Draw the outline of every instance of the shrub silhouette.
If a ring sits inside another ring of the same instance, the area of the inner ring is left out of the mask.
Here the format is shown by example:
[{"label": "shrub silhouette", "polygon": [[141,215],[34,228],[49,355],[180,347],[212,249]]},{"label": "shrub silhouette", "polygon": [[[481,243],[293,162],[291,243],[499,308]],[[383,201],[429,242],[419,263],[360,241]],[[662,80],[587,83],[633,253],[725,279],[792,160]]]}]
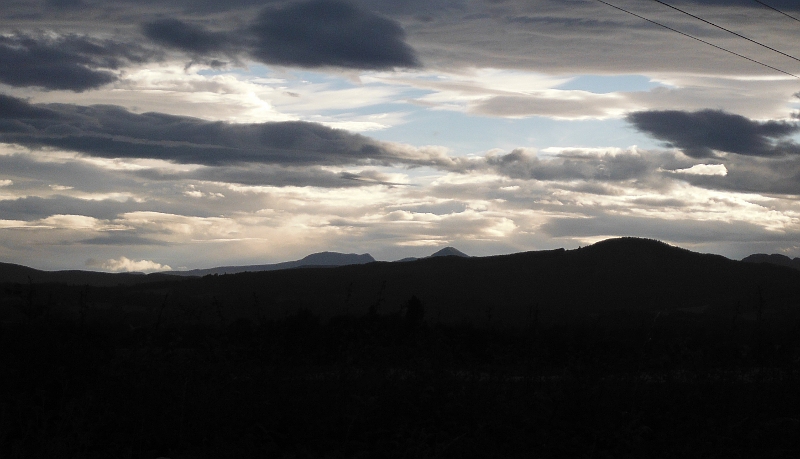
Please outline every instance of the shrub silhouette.
[{"label": "shrub silhouette", "polygon": [[405,322],[408,328],[417,328],[424,322],[424,306],[421,300],[414,295],[408,301],[404,306],[405,312]]}]

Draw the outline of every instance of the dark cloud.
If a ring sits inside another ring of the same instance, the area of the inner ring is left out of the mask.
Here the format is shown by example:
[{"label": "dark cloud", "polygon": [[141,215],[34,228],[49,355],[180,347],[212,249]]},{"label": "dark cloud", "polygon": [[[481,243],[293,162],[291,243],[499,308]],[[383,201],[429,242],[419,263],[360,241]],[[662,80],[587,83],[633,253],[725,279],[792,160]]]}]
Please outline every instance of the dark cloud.
[{"label": "dark cloud", "polygon": [[[800,156],[788,156],[781,158],[765,158],[739,155],[723,159],[700,160],[675,152],[642,151],[637,153],[627,152],[619,154],[588,154],[584,152],[566,150],[552,158],[539,158],[517,149],[506,155],[486,157],[487,165],[496,172],[512,178],[527,180],[575,181],[565,189],[600,195],[618,195],[620,190],[606,186],[622,181],[629,185],[658,189],[671,186],[677,179],[695,186],[713,190],[780,195],[800,195]],[[687,170],[698,165],[724,165],[726,174],[703,174]],[[649,202],[637,200],[639,204],[657,207],[674,205],[679,208],[679,202],[656,200]]]},{"label": "dark cloud", "polygon": [[781,140],[800,130],[798,124],[774,121],[762,122],[754,121],[742,116],[717,110],[703,110],[695,112],[669,110],[667,111],[642,111],[629,114],[626,119],[639,131],[665,142],[667,146],[681,149],[686,155],[696,158],[706,158],[715,157],[715,151],[762,157],[777,157],[789,154],[800,154],[800,145],[788,140]]},{"label": "dark cloud", "polygon": [[406,186],[406,184],[393,182],[389,181],[389,178],[384,174],[374,170],[365,170],[357,172],[342,172],[337,175],[342,179],[347,181],[356,182],[357,186],[379,185],[400,186]]},{"label": "dark cloud", "polygon": [[325,188],[349,188],[376,185],[398,185],[389,181],[381,174],[368,170],[355,173],[345,172],[338,173],[319,167],[288,167],[266,164],[249,164],[245,166],[231,166],[202,168],[197,170],[184,172],[167,172],[156,169],[149,169],[136,172],[137,176],[152,180],[166,181],[181,180],[193,180],[250,186],[309,186]]},{"label": "dark cloud", "polygon": [[680,199],[670,198],[638,198],[630,201],[638,206],[649,208],[662,208],[666,207],[677,208],[681,208],[686,207],[689,203],[686,201]]},{"label": "dark cloud", "polygon": [[451,14],[467,9],[467,1],[463,0],[405,0],[401,1],[391,0],[357,0],[358,3],[369,9],[388,14],[407,15],[411,15],[424,18],[433,13],[442,12],[447,14]]},{"label": "dark cloud", "polygon": [[[504,18],[506,23],[535,27],[547,27],[582,28],[598,30],[612,30],[621,26],[618,21],[604,20],[600,20],[592,18],[570,17],[536,16],[522,15]],[[645,27],[646,25],[637,24],[640,27]]]},{"label": "dark cloud", "polygon": [[727,174],[723,176],[715,175],[697,175],[681,174],[680,178],[693,185],[703,188],[736,192],[793,195],[800,195],[800,158],[794,157],[766,160],[762,158],[743,157],[725,162]]},{"label": "dark cloud", "polygon": [[308,67],[333,66],[355,68],[380,69],[396,67],[417,67],[418,63],[413,51],[404,41],[405,34],[399,23],[342,1],[328,0],[316,0],[309,2],[292,4],[279,8],[267,8],[259,16],[250,30],[256,38],[256,46],[250,54],[261,62],[285,65],[296,65]]},{"label": "dark cloud", "polygon": [[166,246],[170,244],[154,239],[143,237],[133,231],[110,231],[98,236],[78,241],[77,244],[98,245],[104,245],[115,246],[119,245],[136,246]]},{"label": "dark cloud", "polygon": [[[0,27],[6,31],[48,28],[114,35],[118,39],[135,43],[137,31],[130,24],[146,24],[147,35],[162,46],[187,51],[195,58],[197,53],[225,53],[269,63],[314,67],[331,65],[358,68],[390,68],[394,66],[412,66],[420,61],[408,43],[412,43],[425,61],[437,66],[512,68],[522,68],[548,73],[622,73],[684,69],[708,71],[712,69],[729,76],[732,69],[750,74],[768,70],[700,44],[683,46],[675,34],[595,2],[558,0],[537,1],[395,0],[234,0],[223,2],[208,0],[3,0],[0,11]],[[767,18],[771,26],[765,29],[753,21],[752,27],[780,39],[790,32],[792,21],[750,0],[695,1],[692,9],[702,15],[704,6],[733,6],[744,22],[751,9]],[[797,12],[798,5],[785,1],[774,0],[776,6]],[[747,28],[737,27],[743,34],[752,35]],[[406,41],[401,22],[411,37]],[[321,19],[312,13],[322,11]],[[769,43],[770,36],[759,38]]]},{"label": "dark cloud", "polygon": [[20,99],[0,94],[0,141],[31,147],[52,147],[104,158],[152,158],[184,163],[211,165],[250,163],[300,165],[336,165],[374,162],[387,165],[392,163],[429,164],[429,157],[409,157],[401,152],[395,152],[387,145],[364,136],[308,122],[276,122],[252,124],[235,124],[157,113],[135,114],[120,107],[107,105],[81,106],[62,104],[32,104]]},{"label": "dark cloud", "polygon": [[48,110],[30,104],[25,100],[1,94],[0,95],[0,119],[9,122],[20,119],[47,118],[56,118],[55,114]]},{"label": "dark cloud", "polygon": [[[757,9],[766,8],[752,0],[680,0],[675,2],[676,5],[684,4],[682,5],[708,6],[712,5],[746,7]],[[782,10],[800,11],[800,5],[794,0],[770,0],[763,2],[769,5]]]},{"label": "dark cloud", "polygon": [[129,212],[157,212],[166,214],[185,215],[202,218],[214,217],[223,212],[230,211],[233,206],[250,210],[247,203],[233,202],[229,201],[209,204],[198,200],[181,198],[176,199],[175,188],[163,189],[151,189],[147,189],[146,199],[137,200],[129,199],[122,201],[115,199],[84,199],[63,195],[57,195],[46,197],[30,196],[0,201],[0,218],[5,219],[32,222],[56,215],[80,215],[107,221],[112,221]]},{"label": "dark cloud", "polygon": [[131,201],[121,202],[109,200],[96,200],[90,201],[64,196],[55,196],[47,198],[31,196],[22,198],[5,200],[0,201],[0,214],[4,219],[28,221],[43,219],[57,214],[68,215],[82,215],[100,219],[108,220],[116,218],[121,213],[145,209],[141,204]]},{"label": "dark cloud", "polygon": [[51,7],[69,9],[83,7],[87,5],[81,0],[46,0],[46,5]]},{"label": "dark cloud", "polygon": [[0,215],[4,219],[32,222],[56,215],[81,215],[102,220],[112,221],[129,212],[159,212],[167,214],[190,215],[203,218],[217,216],[226,208],[223,202],[217,207],[205,203],[201,203],[194,200],[174,199],[174,191],[168,192],[161,191],[162,195],[158,195],[156,190],[149,190],[153,195],[148,196],[147,200],[138,201],[131,199],[120,201],[116,199],[81,199],[69,196],[59,195],[46,197],[30,196],[14,199],[8,199],[0,201]]},{"label": "dark cloud", "polygon": [[365,69],[384,69],[396,67],[416,67],[418,63],[413,50],[404,42],[405,34],[399,23],[340,0],[314,0],[309,2],[293,3],[266,7],[248,27],[222,31],[212,31],[200,25],[173,18],[157,20],[143,25],[143,32],[151,40],[163,46],[183,51],[194,56],[210,56],[223,54],[232,57],[244,55],[266,64],[295,65],[305,67],[319,67],[328,66]]},{"label": "dark cloud", "polygon": [[10,36],[0,35],[0,82],[13,86],[23,87],[31,86],[54,90],[59,89],[63,90],[82,91],[99,87],[117,80],[116,74],[111,71],[130,63],[144,62],[154,57],[154,53],[136,45],[126,44],[109,40],[98,40],[84,36],[72,35],[54,37],[17,34]]},{"label": "dark cloud", "polygon": [[[0,156],[0,176],[14,181],[14,194],[41,194],[43,190],[48,195],[53,191],[58,191],[58,187],[65,187],[64,191],[75,190],[91,196],[95,199],[125,190],[133,190],[135,194],[142,190],[142,180],[138,178],[129,171],[121,170],[110,170],[85,161],[65,160],[54,160],[46,157],[42,158],[38,153],[19,153]],[[75,201],[72,205],[91,205],[93,201],[84,200]],[[115,200],[126,198],[116,195]],[[156,192],[150,187],[149,192]]]},{"label": "dark cloud", "polygon": [[655,172],[665,158],[661,156],[626,152],[618,154],[590,154],[565,151],[553,158],[541,159],[522,150],[514,150],[508,154],[500,156],[490,156],[486,158],[487,164],[499,173],[512,178],[543,180],[588,180],[604,182],[612,182],[641,179]]},{"label": "dark cloud", "polygon": [[230,52],[236,41],[231,34],[223,32],[215,32],[209,31],[199,25],[187,23],[177,19],[163,19],[143,25],[143,30],[146,36],[155,42],[164,46],[181,50],[191,54],[209,54]]}]

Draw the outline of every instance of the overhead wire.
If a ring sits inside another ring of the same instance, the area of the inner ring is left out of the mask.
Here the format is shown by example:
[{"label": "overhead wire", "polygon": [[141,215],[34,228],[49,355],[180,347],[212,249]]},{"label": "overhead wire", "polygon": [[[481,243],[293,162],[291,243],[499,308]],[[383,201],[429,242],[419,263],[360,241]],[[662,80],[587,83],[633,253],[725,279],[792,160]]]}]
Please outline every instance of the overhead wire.
[{"label": "overhead wire", "polygon": [[753,1],[779,13],[789,18],[798,22],[800,22],[800,19],[797,18],[779,9],[765,3],[759,0],[753,0]]},{"label": "overhead wire", "polygon": [[724,27],[688,12],[682,9],[667,3],[661,0],[651,0],[653,1],[689,16],[719,29],[722,30],[772,51],[794,60],[800,62],[800,58],[795,57],[791,55],[764,44]]},{"label": "overhead wire", "polygon": [[671,31],[692,39],[713,47],[762,66],[789,76],[800,79],[798,75],[785,71],[744,55],[735,52],[707,41],[668,26],[659,22],[652,20],[623,8],[612,4],[602,0],[595,0],[597,1],[611,7],[643,20]]}]

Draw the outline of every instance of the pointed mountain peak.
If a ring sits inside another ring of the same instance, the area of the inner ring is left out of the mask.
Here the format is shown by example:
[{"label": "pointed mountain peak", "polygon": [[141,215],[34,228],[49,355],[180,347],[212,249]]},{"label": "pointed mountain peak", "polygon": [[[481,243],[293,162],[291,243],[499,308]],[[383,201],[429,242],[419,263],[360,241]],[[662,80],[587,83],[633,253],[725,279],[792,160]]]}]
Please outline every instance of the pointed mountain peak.
[{"label": "pointed mountain peak", "polygon": [[469,256],[458,250],[452,247],[446,247],[442,249],[429,256],[430,257],[454,256],[463,257],[469,257]]}]

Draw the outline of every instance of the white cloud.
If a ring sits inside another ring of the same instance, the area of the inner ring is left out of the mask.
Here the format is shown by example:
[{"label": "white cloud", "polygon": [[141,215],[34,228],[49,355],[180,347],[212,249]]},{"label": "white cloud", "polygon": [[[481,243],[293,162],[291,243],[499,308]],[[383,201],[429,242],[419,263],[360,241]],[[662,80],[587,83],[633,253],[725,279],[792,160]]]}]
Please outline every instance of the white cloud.
[{"label": "white cloud", "polygon": [[13,185],[15,183],[11,180],[3,179],[5,180],[0,180],[0,187],[8,187]]},{"label": "white cloud", "polygon": [[81,230],[104,231],[109,231],[126,229],[126,227],[118,224],[112,224],[106,221],[91,217],[82,215],[53,215],[39,221],[36,226],[40,227],[65,230]]},{"label": "white cloud", "polygon": [[240,237],[242,226],[234,218],[222,217],[198,217],[147,211],[138,211],[123,214],[116,222],[121,225],[132,227],[144,232],[162,235],[168,240],[184,242],[199,241],[205,241],[217,239],[225,240]]},{"label": "white cloud", "polygon": [[726,176],[728,172],[726,167],[722,164],[698,164],[688,168],[682,169],[678,169],[672,172],[693,175],[720,176]]},{"label": "white cloud", "polygon": [[131,260],[126,257],[122,256],[117,259],[111,259],[101,262],[91,259],[87,261],[87,265],[99,267],[105,270],[117,272],[141,272],[164,271],[168,271],[172,269],[170,266],[161,264],[148,260]]},{"label": "white cloud", "polygon": [[24,228],[28,226],[28,222],[17,220],[0,220],[0,229],[20,228]]}]

